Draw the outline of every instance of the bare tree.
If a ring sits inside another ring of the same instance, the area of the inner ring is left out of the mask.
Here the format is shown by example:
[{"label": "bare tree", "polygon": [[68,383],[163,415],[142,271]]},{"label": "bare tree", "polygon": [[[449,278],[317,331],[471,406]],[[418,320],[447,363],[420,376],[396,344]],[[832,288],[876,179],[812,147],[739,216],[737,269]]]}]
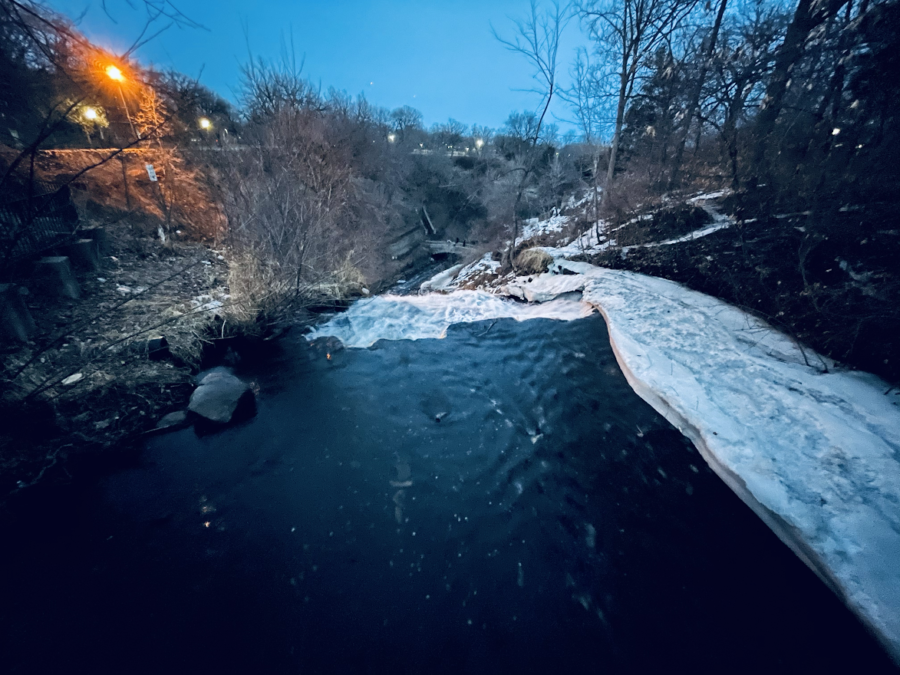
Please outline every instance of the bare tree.
[{"label": "bare tree", "polygon": [[751,7],[745,9],[740,15],[725,23],[721,31],[719,43],[710,63],[711,76],[708,91],[704,96],[706,108],[701,112],[706,120],[718,130],[727,157],[732,186],[736,190],[740,185],[739,158],[740,154],[739,131],[744,122],[747,110],[753,108],[762,100],[766,79],[771,71],[778,42],[781,38],[788,17],[777,7],[768,6],[763,0],[756,0]]},{"label": "bare tree", "polygon": [[690,96],[688,108],[683,121],[684,128],[677,144],[669,181],[669,189],[675,188],[679,180],[684,151],[692,122],[700,106],[701,94],[706,80],[707,74],[716,45],[727,5],[728,0],[720,0],[713,25],[704,41],[704,47],[699,70]]},{"label": "bare tree", "polygon": [[697,5],[699,0],[579,0],[577,10],[593,41],[598,56],[607,63],[615,64],[616,84],[616,106],[615,123],[606,180],[608,186],[612,182],[625,118],[626,107],[634,95],[639,75],[648,58],[680,28],[684,19]]},{"label": "bare tree", "polygon": [[807,42],[815,30],[840,10],[849,0],[799,0],[783,41],[778,50],[771,78],[768,83],[765,96],[756,119],[757,142],[753,156],[754,182],[768,171],[766,152],[769,140],[781,111],[790,84],[792,71],[804,54]]},{"label": "bare tree", "polygon": [[599,236],[600,182],[600,166],[601,148],[600,144],[603,134],[605,114],[608,108],[603,81],[603,72],[597,63],[591,60],[590,52],[581,47],[577,52],[572,74],[572,86],[561,93],[561,97],[568,102],[573,111],[584,142],[590,149],[592,169],[592,201],[595,233]]},{"label": "bare tree", "polygon": [[[540,12],[536,0],[531,0],[529,16],[525,19],[515,21],[516,32],[511,39],[502,38],[492,26],[494,37],[509,50],[523,56],[533,67],[533,78],[536,84],[532,91],[540,96],[539,115],[533,127],[529,140],[532,150],[536,147],[540,138],[543,124],[553,98],[557,93],[557,61],[560,39],[563,31],[571,16],[569,5],[562,7],[557,0],[552,1],[550,10]],[[527,180],[534,171],[536,157],[533,151],[525,166],[520,167],[521,175],[513,208],[513,234],[508,256],[510,265],[513,265],[513,257],[519,230],[518,207],[521,202]]]},{"label": "bare tree", "polygon": [[396,131],[403,133],[411,129],[421,129],[423,126],[423,117],[421,112],[411,106],[405,105],[391,112],[391,119],[395,126]]}]

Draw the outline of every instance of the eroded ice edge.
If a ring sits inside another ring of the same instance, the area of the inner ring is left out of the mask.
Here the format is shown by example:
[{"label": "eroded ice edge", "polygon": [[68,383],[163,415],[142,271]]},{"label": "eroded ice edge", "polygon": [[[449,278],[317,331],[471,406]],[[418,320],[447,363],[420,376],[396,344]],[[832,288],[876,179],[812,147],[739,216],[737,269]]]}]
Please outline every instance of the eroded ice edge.
[{"label": "eroded ice edge", "polygon": [[502,318],[512,318],[520,321],[539,318],[562,320],[572,320],[589,315],[595,310],[581,300],[580,294],[558,297],[541,304],[527,304],[515,303],[483,291],[455,291],[445,295],[396,296],[384,295],[358,301],[350,308],[318,327],[307,336],[309,340],[325,336],[337,337],[348,348],[367,348],[380,339],[392,340],[442,338],[450,325]]},{"label": "eroded ice edge", "polygon": [[449,324],[507,317],[572,320],[590,314],[595,306],[605,316],[615,356],[634,391],[692,440],[711,467],[866,624],[900,663],[900,409],[892,403],[900,397],[884,395],[889,386],[875,376],[857,372],[821,372],[825,361],[806,349],[806,359],[795,343],[759,320],[723,302],[665,280],[627,272],[609,270],[558,258],[551,273],[510,282],[504,290],[533,304],[514,303],[480,291],[458,291],[445,295],[378,297],[361,301],[314,332],[310,338],[333,334],[350,347],[367,347],[379,339],[412,339],[441,337]]}]

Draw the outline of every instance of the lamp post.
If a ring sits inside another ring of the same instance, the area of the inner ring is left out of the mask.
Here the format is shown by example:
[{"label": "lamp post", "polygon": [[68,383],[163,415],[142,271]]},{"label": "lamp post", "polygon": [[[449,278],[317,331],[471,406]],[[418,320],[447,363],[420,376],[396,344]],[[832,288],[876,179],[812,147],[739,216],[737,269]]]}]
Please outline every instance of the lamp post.
[{"label": "lamp post", "polygon": [[130,126],[134,136],[138,141],[142,137],[137,133],[130,115],[124,95],[122,87],[122,83],[125,79],[120,69],[114,65],[108,65],[105,72],[108,77],[117,83],[122,103]]},{"label": "lamp post", "polygon": [[[88,141],[89,145],[93,146],[91,135],[89,129],[95,126],[99,116],[97,110],[92,107],[85,107],[82,112],[82,116],[84,121],[81,125]],[[102,131],[101,133],[101,140],[102,138]]]},{"label": "lamp post", "polygon": [[[136,140],[140,140],[130,116],[121,84],[125,79],[120,69],[111,63],[106,67],[105,72],[110,79],[117,83],[124,110],[133,134]],[[128,179],[127,158],[126,153],[122,152],[120,156],[121,166],[122,164],[123,184],[126,201],[126,206],[130,211],[131,207],[130,192],[128,188]]]}]

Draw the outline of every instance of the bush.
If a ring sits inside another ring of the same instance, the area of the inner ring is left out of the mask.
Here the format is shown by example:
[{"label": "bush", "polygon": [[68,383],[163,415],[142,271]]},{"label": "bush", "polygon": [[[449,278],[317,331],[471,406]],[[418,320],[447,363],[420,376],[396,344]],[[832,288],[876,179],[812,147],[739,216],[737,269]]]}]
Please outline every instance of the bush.
[{"label": "bush", "polygon": [[553,261],[553,257],[541,249],[535,248],[523,250],[515,257],[515,266],[518,271],[528,274],[538,274],[546,272]]}]

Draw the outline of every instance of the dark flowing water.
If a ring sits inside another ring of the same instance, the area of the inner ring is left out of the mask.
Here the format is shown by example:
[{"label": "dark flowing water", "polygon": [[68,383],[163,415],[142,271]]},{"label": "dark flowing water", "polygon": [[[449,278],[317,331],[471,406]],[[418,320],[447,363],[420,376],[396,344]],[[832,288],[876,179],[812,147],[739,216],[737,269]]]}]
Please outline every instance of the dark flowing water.
[{"label": "dark flowing water", "polygon": [[631,391],[613,360],[603,322],[597,316],[579,321],[486,322],[452,327],[446,339],[379,343],[373,349],[337,351],[327,343],[286,342],[275,359],[257,371],[239,373],[259,384],[258,416],[240,426],[202,437],[188,430],[153,439],[134,464],[64,488],[38,492],[15,503],[4,524],[0,595],[0,673],[367,673],[872,672],[891,669],[879,647],[832,595],[708,469],[690,445]]}]

